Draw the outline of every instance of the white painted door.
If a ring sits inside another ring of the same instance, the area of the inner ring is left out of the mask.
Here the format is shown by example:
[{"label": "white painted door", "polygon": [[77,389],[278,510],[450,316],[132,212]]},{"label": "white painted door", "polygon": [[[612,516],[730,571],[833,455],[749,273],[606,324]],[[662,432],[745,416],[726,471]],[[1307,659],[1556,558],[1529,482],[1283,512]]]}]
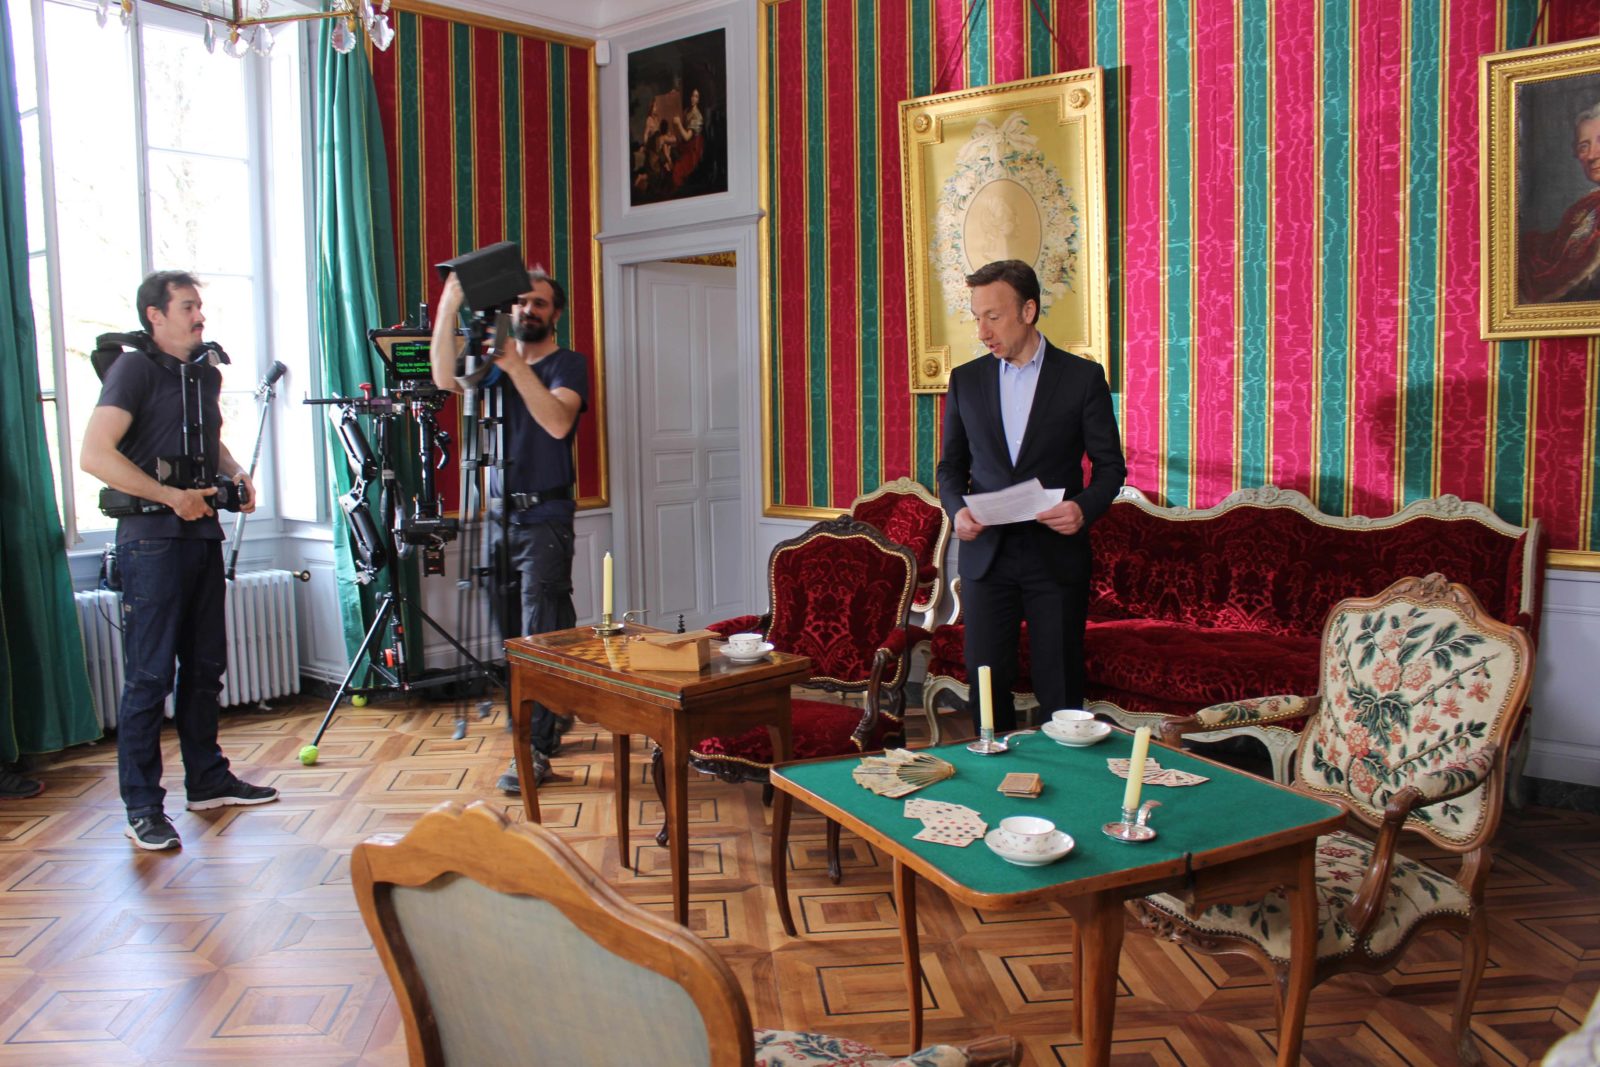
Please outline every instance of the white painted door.
[{"label": "white painted door", "polygon": [[645,566],[644,583],[649,624],[665,629],[675,629],[680,613],[688,630],[738,614],[747,602],[746,573],[741,526],[739,427],[740,422],[735,269],[722,267],[651,262],[638,267],[636,277],[639,386],[641,518]]}]

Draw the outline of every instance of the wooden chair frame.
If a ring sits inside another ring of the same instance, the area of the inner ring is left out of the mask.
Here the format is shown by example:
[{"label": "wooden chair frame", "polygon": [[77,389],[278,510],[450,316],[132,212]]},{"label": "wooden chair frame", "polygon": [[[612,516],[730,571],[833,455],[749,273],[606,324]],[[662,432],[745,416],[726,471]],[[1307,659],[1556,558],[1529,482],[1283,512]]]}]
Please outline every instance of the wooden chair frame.
[{"label": "wooden chair frame", "polygon": [[850,517],[855,518],[857,506],[889,495],[912,496],[929,505],[940,515],[941,525],[933,547],[933,562],[937,572],[927,602],[920,605],[913,602],[912,614],[916,617],[917,625],[930,630],[935,622],[946,582],[946,560],[952,528],[952,523],[941,502],[920,483],[905,476],[882,484],[875,490],[857,497],[851,504]]},{"label": "wooden chair frame", "polygon": [[745,1067],[754,1056],[753,1028],[742,990],[728,965],[691,931],[632,904],[605,882],[555,833],[537,824],[513,825],[482,800],[465,808],[452,800],[424,815],[406,835],[380,834],[356,845],[351,858],[351,877],[359,908],[402,1009],[410,1063],[434,1066],[446,1062],[426,989],[394,912],[391,895],[393,886],[422,886],[446,874],[458,874],[497,892],[536,897],[554,904],[575,925],[609,951],[680,984],[699,1009],[706,1023],[712,1067]]},{"label": "wooden chair frame", "polygon": [[[1370,612],[1401,599],[1452,604],[1478,631],[1493,634],[1516,648],[1522,668],[1506,700],[1507,711],[1495,729],[1487,775],[1457,790],[1427,797],[1415,786],[1407,786],[1389,799],[1379,819],[1340,794],[1295,783],[1293,788],[1344,807],[1349,816],[1376,834],[1373,862],[1345,915],[1354,930],[1355,951],[1315,964],[1312,986],[1345,970],[1377,974],[1390,968],[1419,934],[1442,928],[1462,932],[1463,962],[1453,1021],[1453,1032],[1462,1064],[1478,1064],[1482,1059],[1469,1031],[1471,1010],[1487,959],[1489,928],[1484,899],[1492,860],[1491,845],[1502,814],[1510,748],[1532,684],[1534,655],[1527,632],[1491,617],[1468,589],[1434,573],[1426,577],[1404,579],[1375,597],[1343,601],[1334,607],[1324,628],[1323,648],[1334,619],[1343,612]],[[1367,939],[1385,908],[1402,833],[1422,835],[1430,844],[1462,857],[1462,867],[1454,880],[1466,890],[1474,906],[1470,917],[1441,913],[1421,919],[1386,953],[1371,956],[1366,950]],[[1286,964],[1272,959],[1254,942],[1243,937],[1205,933],[1143,900],[1129,903],[1147,929],[1208,954],[1243,954],[1260,961],[1275,978],[1276,1001],[1283,1029],[1299,1034],[1305,1019],[1282,1019],[1288,978]],[[1414,809],[1463,796],[1478,788],[1484,790],[1484,817],[1476,833],[1463,843],[1449,840],[1411,817]],[[1326,713],[1323,698],[1328,683],[1324,668],[1320,692],[1309,710],[1314,719],[1301,734],[1295,764],[1303,760],[1306,743],[1315,736],[1314,716]]]}]

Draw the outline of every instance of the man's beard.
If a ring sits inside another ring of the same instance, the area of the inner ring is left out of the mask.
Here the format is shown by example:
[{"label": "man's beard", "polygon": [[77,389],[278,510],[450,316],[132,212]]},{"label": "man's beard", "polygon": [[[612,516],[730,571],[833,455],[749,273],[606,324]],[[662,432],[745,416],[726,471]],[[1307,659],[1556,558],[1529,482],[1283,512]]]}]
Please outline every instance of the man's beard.
[{"label": "man's beard", "polygon": [[532,319],[520,319],[513,324],[513,336],[517,341],[525,343],[541,343],[551,336],[551,327],[547,324]]}]

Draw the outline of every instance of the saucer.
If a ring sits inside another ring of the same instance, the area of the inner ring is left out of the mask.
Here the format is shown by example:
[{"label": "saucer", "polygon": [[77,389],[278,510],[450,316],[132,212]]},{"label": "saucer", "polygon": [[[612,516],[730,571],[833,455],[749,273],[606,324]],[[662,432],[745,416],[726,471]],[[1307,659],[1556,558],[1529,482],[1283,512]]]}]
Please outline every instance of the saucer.
[{"label": "saucer", "polygon": [[721,646],[719,650],[721,654],[734,663],[743,664],[750,664],[765,658],[776,647],[771,643],[765,642],[760,645],[756,651],[749,653],[736,653],[726,645]]},{"label": "saucer", "polygon": [[1041,866],[1050,864],[1066,856],[1074,848],[1075,842],[1071,836],[1059,830],[1052,831],[1050,835],[1050,845],[1044,852],[1026,855],[1005,851],[998,845],[1000,830],[997,828],[988,832],[984,839],[989,848],[1002,859],[1015,865],[1030,866]]},{"label": "saucer", "polygon": [[1110,735],[1112,728],[1109,723],[1101,722],[1096,723],[1092,733],[1087,737],[1081,738],[1069,737],[1056,731],[1052,723],[1043,723],[1041,729],[1047,737],[1059,744],[1071,747],[1085,747],[1098,743]]}]

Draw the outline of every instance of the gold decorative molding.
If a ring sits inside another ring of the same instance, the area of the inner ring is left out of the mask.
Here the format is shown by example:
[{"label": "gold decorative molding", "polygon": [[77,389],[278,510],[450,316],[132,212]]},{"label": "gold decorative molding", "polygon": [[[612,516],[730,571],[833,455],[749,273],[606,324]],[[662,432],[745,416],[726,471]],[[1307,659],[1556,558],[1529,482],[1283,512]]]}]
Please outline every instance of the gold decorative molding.
[{"label": "gold decorative molding", "polygon": [[663,262],[691,265],[700,265],[718,267],[733,268],[737,266],[737,255],[734,250],[685,256],[668,259]]}]

